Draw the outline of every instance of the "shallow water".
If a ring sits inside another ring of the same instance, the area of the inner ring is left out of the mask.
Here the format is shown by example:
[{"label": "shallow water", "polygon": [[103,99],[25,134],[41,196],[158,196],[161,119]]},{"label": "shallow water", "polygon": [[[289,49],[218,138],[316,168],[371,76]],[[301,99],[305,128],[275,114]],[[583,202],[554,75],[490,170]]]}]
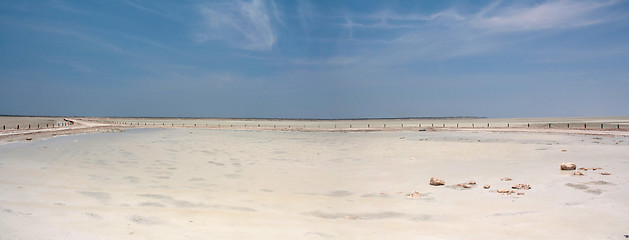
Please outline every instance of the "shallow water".
[{"label": "shallow water", "polygon": [[[421,238],[431,239],[490,238],[494,239],[548,237],[569,239],[576,238],[617,238],[626,233],[629,190],[626,173],[629,168],[629,140],[625,137],[532,133],[464,132],[300,132],[191,129],[132,129],[125,132],[66,136],[31,142],[19,142],[0,145],[0,230],[9,238],[83,239],[102,238],[278,239]],[[561,162],[575,162],[580,167],[602,167],[604,170],[585,171],[586,177],[559,170]],[[500,195],[494,191],[517,183],[527,183],[533,187],[523,195]],[[447,186],[433,187],[427,183],[432,176],[444,178]],[[475,180],[479,184],[466,190],[455,185]],[[421,192],[421,198],[406,198],[413,191]],[[556,235],[558,229],[570,229],[560,236]],[[609,176],[599,175],[599,171],[611,172]],[[514,178],[509,182],[500,181],[505,177]],[[488,191],[481,187],[486,184],[492,185]]]}]

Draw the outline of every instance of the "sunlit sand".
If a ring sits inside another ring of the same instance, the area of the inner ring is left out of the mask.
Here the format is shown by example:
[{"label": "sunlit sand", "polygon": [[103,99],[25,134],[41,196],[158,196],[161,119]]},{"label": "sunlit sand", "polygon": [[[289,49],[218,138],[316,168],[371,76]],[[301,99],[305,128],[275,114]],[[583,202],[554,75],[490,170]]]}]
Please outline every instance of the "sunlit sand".
[{"label": "sunlit sand", "polygon": [[[189,128],[132,128],[125,131],[52,137],[0,144],[0,239],[399,239],[529,239],[533,238],[576,239],[622,238],[627,232],[629,204],[628,172],[629,138],[624,131],[601,134],[456,130],[443,131],[313,132],[246,129],[207,129]],[[580,170],[561,171],[559,166],[565,162],[575,163]],[[445,180],[444,186],[430,186],[429,181],[432,176]],[[517,184],[529,185],[530,189],[512,189]]]}]

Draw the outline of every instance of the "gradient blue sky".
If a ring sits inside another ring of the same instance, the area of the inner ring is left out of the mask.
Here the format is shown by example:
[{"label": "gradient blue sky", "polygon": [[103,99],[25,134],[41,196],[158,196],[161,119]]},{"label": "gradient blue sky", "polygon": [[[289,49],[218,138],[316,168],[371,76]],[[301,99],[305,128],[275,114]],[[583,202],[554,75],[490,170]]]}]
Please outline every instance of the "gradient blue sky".
[{"label": "gradient blue sky", "polygon": [[125,0],[97,1],[0,1],[0,114],[118,116],[257,117],[322,118],[441,116],[532,117],[568,116],[629,116],[629,1],[287,1],[274,0],[233,1],[153,1]]}]

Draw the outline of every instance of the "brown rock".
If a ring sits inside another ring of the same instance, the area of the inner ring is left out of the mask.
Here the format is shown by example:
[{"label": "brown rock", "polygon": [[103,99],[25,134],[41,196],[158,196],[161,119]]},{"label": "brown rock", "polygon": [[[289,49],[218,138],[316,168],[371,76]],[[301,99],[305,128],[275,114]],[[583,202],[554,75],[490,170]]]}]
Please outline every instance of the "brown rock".
[{"label": "brown rock", "polygon": [[585,174],[581,173],[583,172],[577,171],[573,174],[576,175],[582,176]]},{"label": "brown rock", "polygon": [[611,173],[607,172],[604,172],[599,174],[603,175],[613,175]]},{"label": "brown rock", "polygon": [[528,184],[523,184],[519,183],[521,184],[516,184],[512,186],[512,189],[522,189],[527,190],[531,189],[530,185]]},{"label": "brown rock", "polygon": [[505,177],[505,178],[500,179],[503,181],[510,181],[513,179],[509,177]]},{"label": "brown rock", "polygon": [[467,184],[461,183],[462,184],[457,184],[457,186],[464,188],[471,188],[471,186]]},{"label": "brown rock", "polygon": [[490,185],[484,185],[484,187],[483,185],[484,189],[489,189],[490,187]]},{"label": "brown rock", "polygon": [[26,138],[26,140],[31,141],[32,139],[33,138],[30,137]]},{"label": "brown rock", "polygon": [[502,194],[510,194],[515,193],[515,191],[506,189],[501,189],[496,191],[499,193]]},{"label": "brown rock", "polygon": [[576,164],[572,163],[562,163],[560,167],[561,170],[575,170],[576,168]]},{"label": "brown rock", "polygon": [[409,198],[417,198],[422,196],[424,195],[416,191],[414,191],[406,195]]},{"label": "brown rock", "polygon": [[593,171],[603,169],[599,167],[587,168],[581,167],[579,168],[578,169],[578,170],[582,170],[586,171],[593,170]]},{"label": "brown rock", "polygon": [[430,180],[430,185],[437,186],[444,185],[445,183],[445,181],[439,178],[433,177]]},{"label": "brown rock", "polygon": [[522,192],[517,192],[517,195],[524,195],[526,193]]},{"label": "brown rock", "polygon": [[475,181],[471,181],[467,184],[474,185],[476,185],[476,182]]}]

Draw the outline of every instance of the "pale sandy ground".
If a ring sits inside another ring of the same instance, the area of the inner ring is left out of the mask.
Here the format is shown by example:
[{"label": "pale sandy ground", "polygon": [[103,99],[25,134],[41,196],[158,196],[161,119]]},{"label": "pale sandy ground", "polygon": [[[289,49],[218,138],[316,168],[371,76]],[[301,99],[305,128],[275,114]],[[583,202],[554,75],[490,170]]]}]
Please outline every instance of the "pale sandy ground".
[{"label": "pale sandy ground", "polygon": [[[23,128],[17,129],[17,127],[0,131],[0,144],[8,142],[43,139],[58,136],[76,134],[121,131],[130,127],[128,126],[120,126],[94,121],[70,118],[28,117],[0,117],[0,121],[4,123],[8,123],[12,126],[16,126],[18,124],[22,126],[27,126],[31,123],[31,128]],[[44,127],[47,122],[54,122],[48,127]],[[42,128],[37,128],[38,123]]]},{"label": "pale sandy ground", "polygon": [[600,130],[603,123],[603,130],[629,130],[629,117],[575,117],[567,118],[468,118],[404,119],[375,119],[353,120],[287,120],[265,119],[202,119],[188,118],[184,119],[166,118],[89,118],[89,120],[111,123],[117,123],[134,126],[194,127],[252,129],[278,129],[315,131],[320,130],[326,131],[335,130],[353,130],[362,129],[384,131],[400,130],[418,128],[487,128],[488,124],[490,128],[547,128],[550,122],[552,129],[561,129],[570,127],[570,129],[581,129]]},{"label": "pale sandy ground", "polygon": [[30,124],[32,129],[37,128],[38,124],[41,128],[57,126],[57,124],[63,123],[65,122],[62,117],[32,117],[10,116],[0,116],[0,129],[4,128],[6,130],[16,129],[19,124],[21,129],[26,129]]},{"label": "pale sandy ground", "polygon": [[[629,137],[623,134],[588,135],[576,133],[500,132],[483,131],[313,132],[189,129],[132,129],[122,132],[75,135],[32,141],[22,141],[0,145],[0,239],[534,239],[623,239],[629,232],[629,178]],[[517,183],[530,184],[532,188],[523,195],[502,195],[494,192]],[[574,162],[580,167],[603,167],[596,171],[583,171],[585,176],[572,175],[573,171],[559,171],[561,162]],[[427,183],[432,176],[442,177],[447,182],[445,187],[433,187]],[[475,180],[479,185],[469,189],[456,188],[456,184]],[[424,195],[412,199],[404,196],[414,190]],[[482,188],[483,184],[491,184],[489,191]],[[505,177],[513,178],[508,182],[500,181]]]}]

